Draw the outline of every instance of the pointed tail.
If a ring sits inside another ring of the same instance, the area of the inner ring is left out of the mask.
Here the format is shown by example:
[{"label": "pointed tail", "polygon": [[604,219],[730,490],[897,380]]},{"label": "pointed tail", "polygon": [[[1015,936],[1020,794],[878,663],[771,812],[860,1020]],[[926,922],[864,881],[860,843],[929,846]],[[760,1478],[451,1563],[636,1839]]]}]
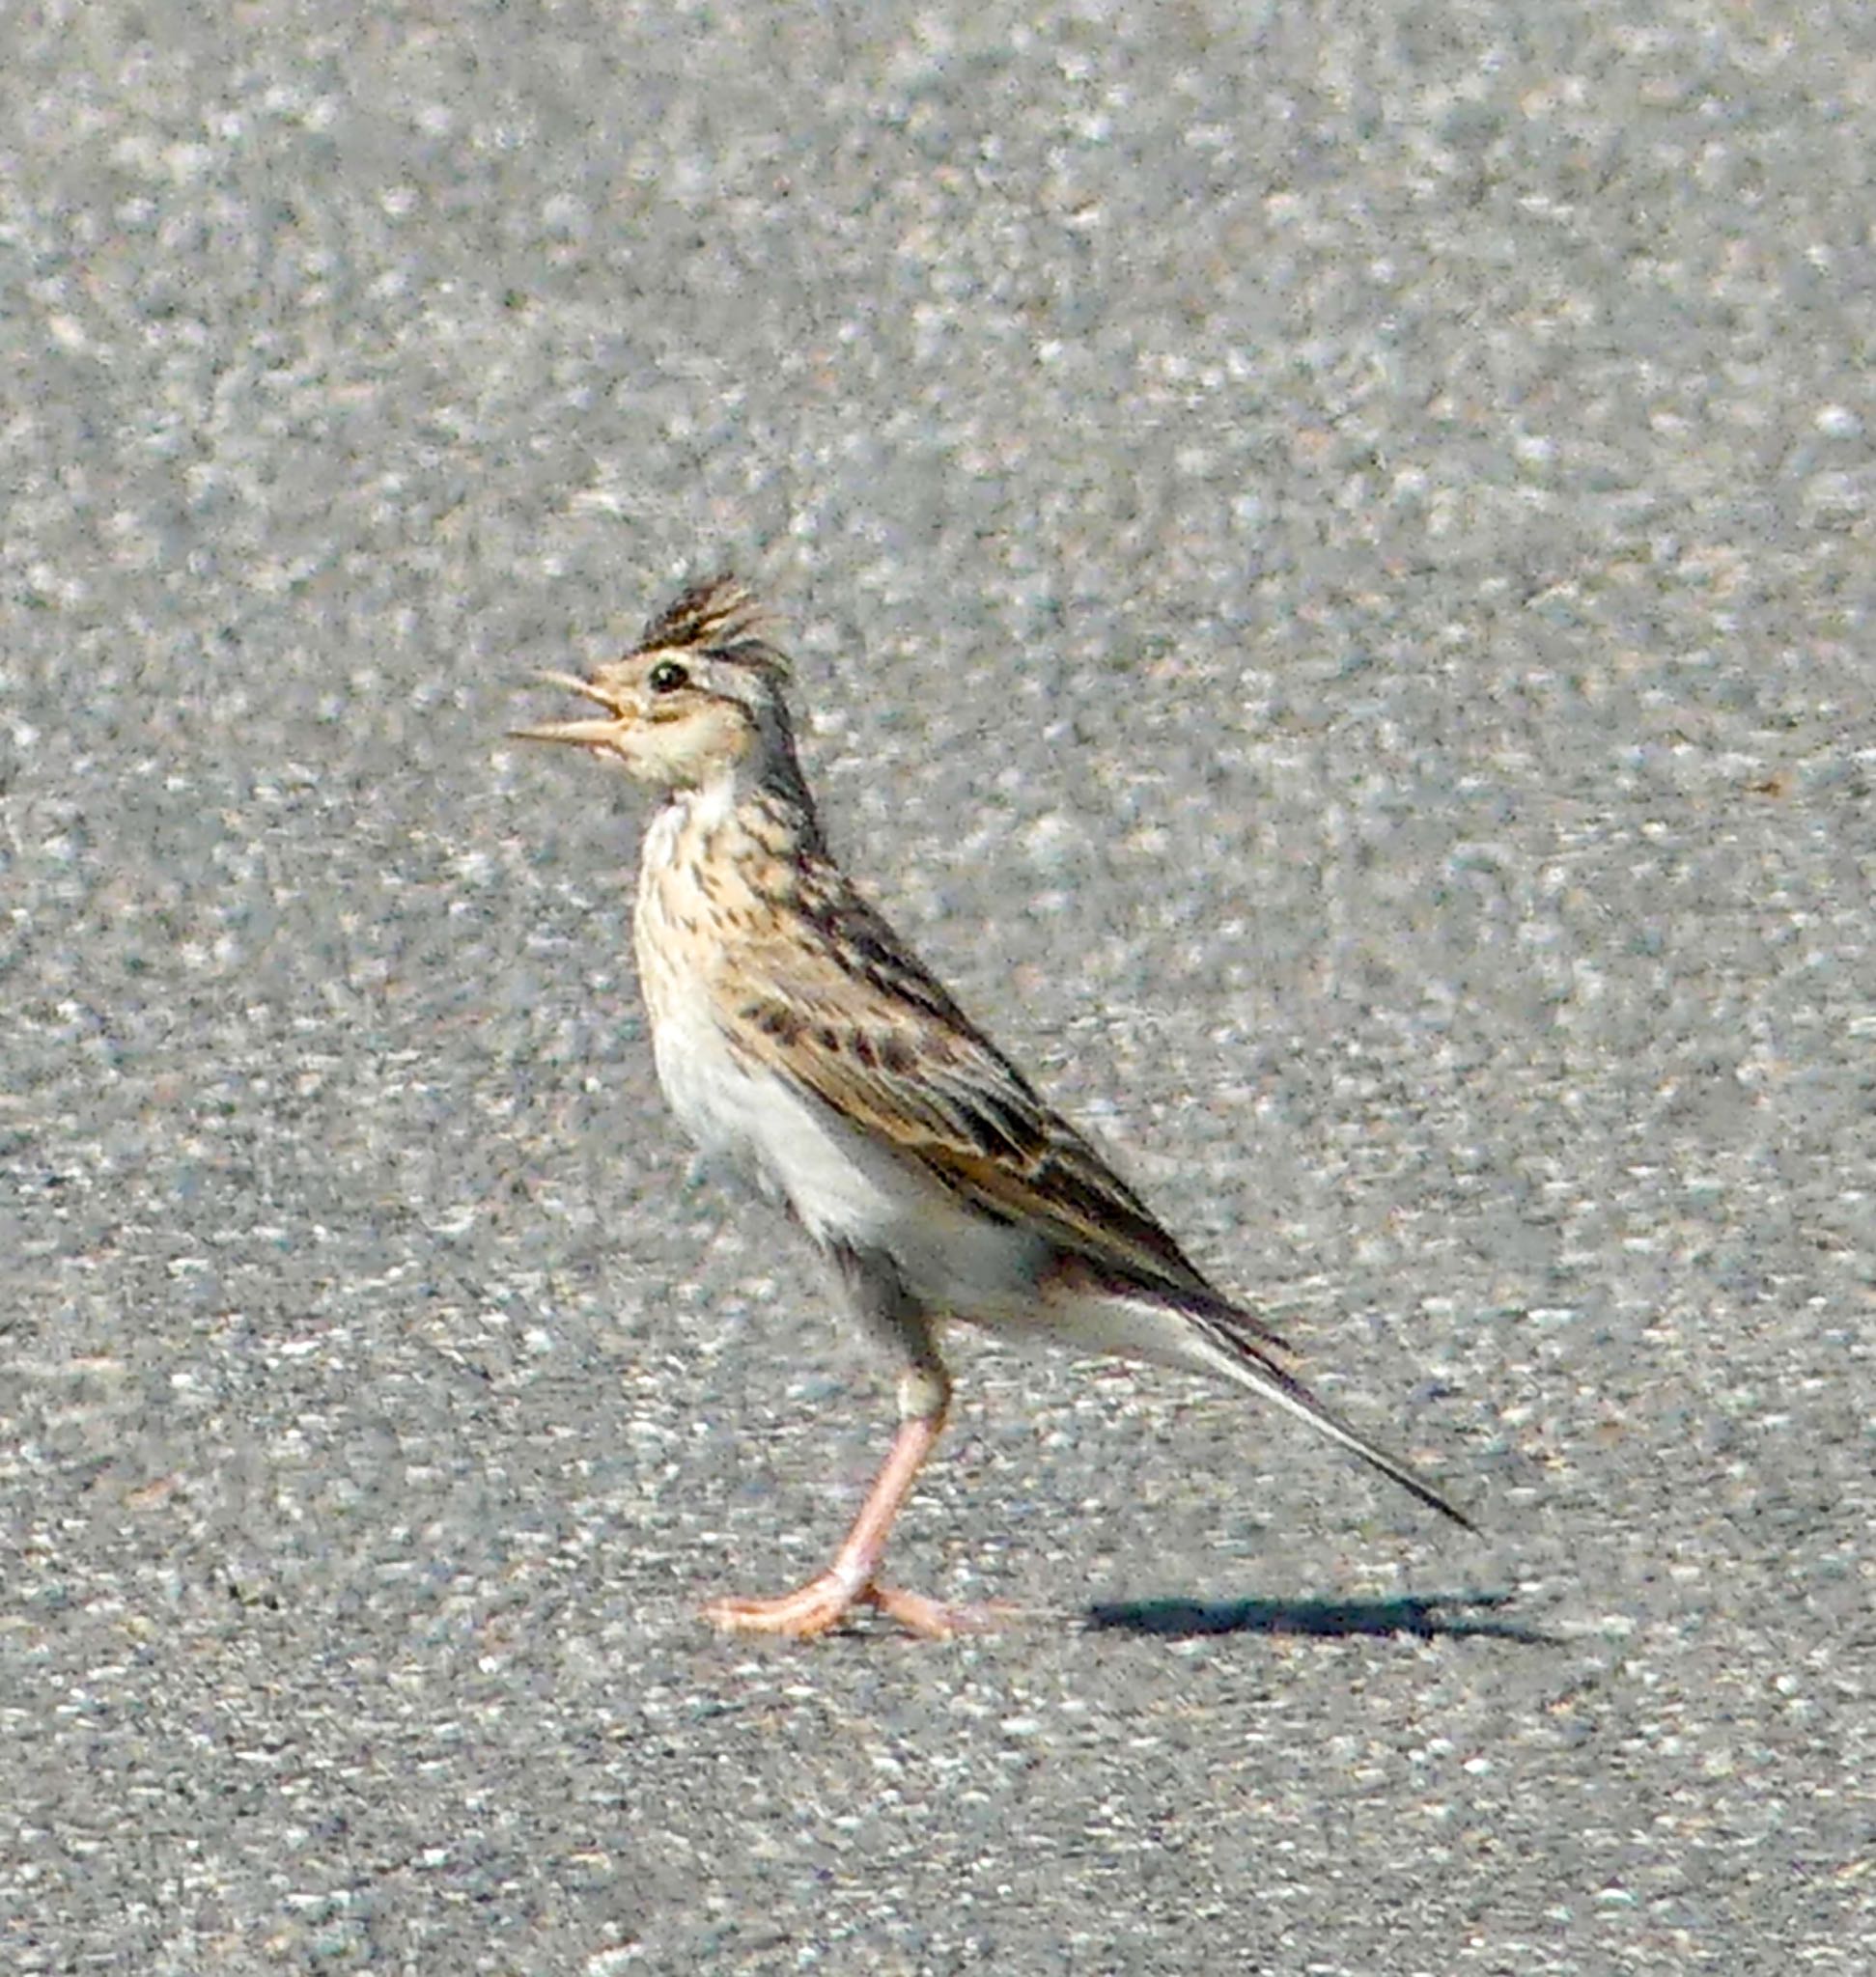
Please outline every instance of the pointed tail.
[{"label": "pointed tail", "polygon": [[1190,1310],[1194,1323],[1217,1350],[1216,1366],[1238,1383],[1284,1408],[1345,1448],[1433,1509],[1469,1531],[1477,1532],[1477,1525],[1427,1481],[1408,1462],[1353,1427],[1271,1356],[1265,1345],[1265,1328],[1247,1314],[1221,1299],[1214,1306]]},{"label": "pointed tail", "polygon": [[1053,1335],[1065,1344],[1226,1378],[1302,1419],[1444,1517],[1468,1530],[1478,1530],[1472,1520],[1401,1459],[1341,1418],[1274,1356],[1288,1349],[1284,1340],[1251,1314],[1211,1290],[1202,1280],[1147,1282],[1082,1256],[1059,1256],[1048,1275],[1046,1293]]}]

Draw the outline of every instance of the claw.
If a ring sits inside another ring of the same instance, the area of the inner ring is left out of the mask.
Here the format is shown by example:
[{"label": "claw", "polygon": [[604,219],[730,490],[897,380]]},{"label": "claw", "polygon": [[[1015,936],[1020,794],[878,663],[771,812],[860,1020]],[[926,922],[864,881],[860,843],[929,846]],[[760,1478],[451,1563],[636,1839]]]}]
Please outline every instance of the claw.
[{"label": "claw", "polygon": [[770,1634],[799,1640],[812,1640],[833,1629],[859,1608],[870,1605],[921,1638],[942,1640],[994,1629],[1009,1610],[987,1606],[949,1606],[906,1589],[870,1581],[856,1588],[830,1571],[791,1593],[772,1599],[730,1597],[711,1602],[704,1610],[707,1618],[723,1631]]}]

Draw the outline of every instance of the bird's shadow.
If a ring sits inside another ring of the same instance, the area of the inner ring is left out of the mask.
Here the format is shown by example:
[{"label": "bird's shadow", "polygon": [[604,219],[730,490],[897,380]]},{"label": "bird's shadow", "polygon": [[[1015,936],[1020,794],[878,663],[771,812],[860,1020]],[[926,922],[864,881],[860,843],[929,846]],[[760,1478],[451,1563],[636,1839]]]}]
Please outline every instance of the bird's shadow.
[{"label": "bird's shadow", "polygon": [[1525,1646],[1560,1646],[1559,1637],[1498,1613],[1512,1599],[1506,1593],[1470,1593],[1373,1600],[1247,1600],[1217,1601],[1173,1598],[1094,1602],[1087,1610],[1084,1623],[1089,1629],[1174,1639],[1241,1634],[1286,1635],[1329,1639],[1407,1635],[1422,1639],[1493,1639]]}]

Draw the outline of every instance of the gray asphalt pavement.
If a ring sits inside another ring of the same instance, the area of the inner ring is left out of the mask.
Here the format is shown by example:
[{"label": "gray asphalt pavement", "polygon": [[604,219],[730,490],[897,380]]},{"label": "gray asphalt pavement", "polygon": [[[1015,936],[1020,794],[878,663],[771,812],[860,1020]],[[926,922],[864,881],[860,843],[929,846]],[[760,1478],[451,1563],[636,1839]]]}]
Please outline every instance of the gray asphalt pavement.
[{"label": "gray asphalt pavement", "polygon": [[[802,1971],[1856,1972],[1876,1963],[1876,657],[1875,28],[1862,7],[1524,6],[195,8],[101,0],[0,18],[0,1968],[21,1973]],[[806,748],[836,845],[973,1012],[1105,1140],[1199,1258],[1297,1339],[1326,1393],[1428,1465],[1484,1526],[1472,1542],[1281,1420],[1198,1382],[958,1342],[961,1412],[897,1547],[909,1582],[1023,1609],[1003,1633],[937,1648],[864,1630],[808,1649],[721,1641],[695,1615],[712,1591],[781,1589],[825,1555],[885,1442],[892,1398],[785,1229],[696,1175],[655,1092],[628,947],[639,812],[630,790],[501,738],[561,706],[525,677],[601,654],[686,576],[729,563],[760,584],[798,657]]]}]

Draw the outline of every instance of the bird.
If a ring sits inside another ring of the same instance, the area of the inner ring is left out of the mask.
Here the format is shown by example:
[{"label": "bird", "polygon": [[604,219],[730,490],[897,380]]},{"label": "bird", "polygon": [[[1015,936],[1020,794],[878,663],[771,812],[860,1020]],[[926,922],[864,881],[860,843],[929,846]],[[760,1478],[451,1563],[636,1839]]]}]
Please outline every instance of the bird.
[{"label": "bird", "polygon": [[657,793],[640,855],[632,937],[658,1079],[670,1109],[711,1163],[730,1167],[786,1213],[819,1253],[837,1298],[897,1365],[898,1426],[882,1467],[829,1565],[802,1586],[777,1597],[726,1597],[704,1611],[728,1631],[813,1639],[872,1609],[916,1635],[942,1638],[995,1621],[988,1608],[948,1606],[882,1575],[888,1535],[945,1423],[953,1391],[940,1342],[949,1322],[1214,1376],[1298,1416],[1459,1526],[1473,1522],[1410,1465],[1330,1409],[1291,1368],[1285,1340],[1207,1278],[1130,1184],[972,1019],[833,858],[800,763],[787,695],[792,670],[751,591],[726,572],[691,584],[652,619],[630,650],[581,674],[540,675],[599,711],[511,730],[514,738],[577,749]]}]

